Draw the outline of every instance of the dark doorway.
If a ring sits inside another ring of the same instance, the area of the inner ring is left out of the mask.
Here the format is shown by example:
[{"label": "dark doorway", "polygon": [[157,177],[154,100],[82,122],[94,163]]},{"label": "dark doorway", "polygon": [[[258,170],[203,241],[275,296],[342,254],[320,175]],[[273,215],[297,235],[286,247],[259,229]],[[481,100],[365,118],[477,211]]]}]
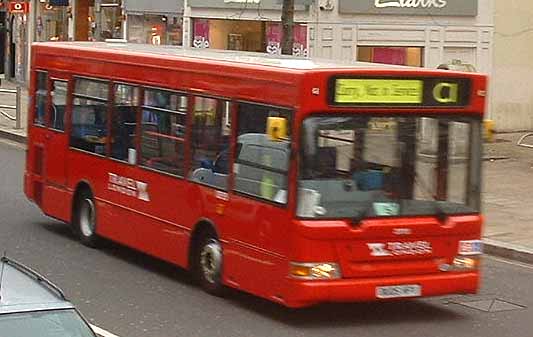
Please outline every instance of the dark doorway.
[{"label": "dark doorway", "polygon": [[9,64],[9,78],[12,78],[11,79],[15,78],[16,62],[16,45],[13,37],[14,37],[15,22],[15,18],[16,17],[12,16],[10,21],[9,34],[9,57],[10,55]]}]

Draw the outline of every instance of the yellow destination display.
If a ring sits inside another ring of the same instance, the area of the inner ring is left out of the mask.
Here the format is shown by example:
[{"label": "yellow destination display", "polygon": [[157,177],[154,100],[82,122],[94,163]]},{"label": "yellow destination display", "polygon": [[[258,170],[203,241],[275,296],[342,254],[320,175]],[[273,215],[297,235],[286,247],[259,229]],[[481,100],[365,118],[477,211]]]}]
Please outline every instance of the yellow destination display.
[{"label": "yellow destination display", "polygon": [[424,84],[422,80],[383,79],[336,79],[334,102],[338,104],[419,104],[423,103],[423,92]]}]

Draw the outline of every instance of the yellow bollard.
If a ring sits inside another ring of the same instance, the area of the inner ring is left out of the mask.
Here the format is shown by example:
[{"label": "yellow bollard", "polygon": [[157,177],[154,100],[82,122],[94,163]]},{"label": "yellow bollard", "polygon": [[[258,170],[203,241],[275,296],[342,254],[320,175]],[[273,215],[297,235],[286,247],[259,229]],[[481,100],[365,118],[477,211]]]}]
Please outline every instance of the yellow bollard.
[{"label": "yellow bollard", "polygon": [[493,120],[487,120],[484,120],[483,125],[484,127],[483,138],[485,142],[493,142],[494,140],[494,126],[495,124]]}]

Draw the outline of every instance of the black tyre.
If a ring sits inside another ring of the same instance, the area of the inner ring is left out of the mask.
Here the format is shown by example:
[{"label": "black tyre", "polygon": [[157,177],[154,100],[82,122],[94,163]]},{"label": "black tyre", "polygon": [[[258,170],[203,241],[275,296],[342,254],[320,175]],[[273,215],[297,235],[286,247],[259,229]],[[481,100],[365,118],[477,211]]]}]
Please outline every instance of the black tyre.
[{"label": "black tyre", "polygon": [[210,231],[206,231],[202,236],[199,241],[196,251],[194,265],[194,270],[197,278],[201,286],[205,291],[214,295],[220,296],[223,294],[224,288],[221,280],[223,260],[222,246],[216,235]]},{"label": "black tyre", "polygon": [[74,214],[73,225],[75,232],[78,236],[80,241],[85,245],[94,248],[98,246],[100,239],[96,233],[96,207],[92,193],[87,190],[83,190],[78,195],[75,201],[75,210]]}]

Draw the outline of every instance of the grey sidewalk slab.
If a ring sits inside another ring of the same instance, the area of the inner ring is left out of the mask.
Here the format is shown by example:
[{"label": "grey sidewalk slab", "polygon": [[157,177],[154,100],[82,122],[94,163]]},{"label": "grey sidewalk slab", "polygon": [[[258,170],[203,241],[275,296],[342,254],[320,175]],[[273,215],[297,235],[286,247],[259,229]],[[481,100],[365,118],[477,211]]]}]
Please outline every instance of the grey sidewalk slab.
[{"label": "grey sidewalk slab", "polygon": [[[482,195],[483,201],[483,213],[485,217],[484,235],[485,251],[488,254],[533,264],[533,149],[516,146],[516,142],[525,132],[509,134],[497,134],[495,143],[488,143],[484,144],[483,187]],[[0,115],[0,137],[21,143],[26,143],[27,91],[24,87],[22,102],[22,129],[16,130],[12,121],[8,121]],[[15,88],[14,84],[2,81],[2,88]],[[14,104],[14,100],[10,103],[0,95],[1,104]]]}]

